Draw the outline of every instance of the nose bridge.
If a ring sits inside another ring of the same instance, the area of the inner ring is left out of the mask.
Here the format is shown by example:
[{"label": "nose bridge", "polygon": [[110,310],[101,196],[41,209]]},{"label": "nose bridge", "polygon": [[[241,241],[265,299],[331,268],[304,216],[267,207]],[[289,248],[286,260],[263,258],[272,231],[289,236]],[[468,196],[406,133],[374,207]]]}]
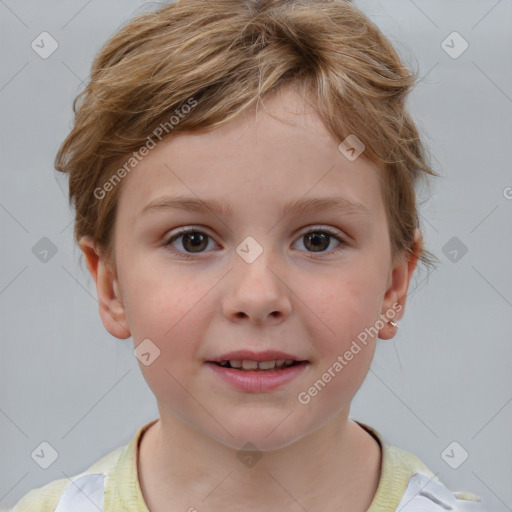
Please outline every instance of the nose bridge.
[{"label": "nose bridge", "polygon": [[268,318],[284,318],[290,314],[291,308],[290,293],[280,273],[280,266],[273,250],[269,247],[272,242],[272,236],[266,236],[257,241],[253,237],[248,237],[237,247],[233,262],[234,266],[223,301],[224,314],[231,319],[243,317],[260,322],[264,321]]},{"label": "nose bridge", "polygon": [[277,263],[275,256],[276,251],[271,248],[272,236],[260,237],[258,242],[252,237],[248,237],[236,248],[235,271],[236,286],[248,288],[245,292],[250,291],[251,287],[256,292],[270,294],[279,294],[280,282],[277,276],[279,266]]}]

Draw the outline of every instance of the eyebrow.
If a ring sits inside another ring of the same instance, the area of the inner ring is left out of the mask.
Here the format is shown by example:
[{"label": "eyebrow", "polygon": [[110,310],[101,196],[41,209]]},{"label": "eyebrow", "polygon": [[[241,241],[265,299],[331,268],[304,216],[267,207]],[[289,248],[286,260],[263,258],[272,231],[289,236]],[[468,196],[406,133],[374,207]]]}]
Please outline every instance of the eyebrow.
[{"label": "eyebrow", "polygon": [[[339,197],[326,197],[322,198],[302,198],[290,201],[285,204],[280,212],[282,216],[292,215],[299,216],[314,211],[337,211],[352,215],[360,215],[369,216],[369,210],[361,203],[354,203],[345,198]],[[147,204],[143,209],[141,214],[167,209],[187,211],[202,212],[208,210],[220,216],[225,215],[232,218],[234,214],[234,209],[232,204],[228,202],[220,202],[214,199],[204,200],[193,197],[183,196],[165,196],[156,199]]]}]

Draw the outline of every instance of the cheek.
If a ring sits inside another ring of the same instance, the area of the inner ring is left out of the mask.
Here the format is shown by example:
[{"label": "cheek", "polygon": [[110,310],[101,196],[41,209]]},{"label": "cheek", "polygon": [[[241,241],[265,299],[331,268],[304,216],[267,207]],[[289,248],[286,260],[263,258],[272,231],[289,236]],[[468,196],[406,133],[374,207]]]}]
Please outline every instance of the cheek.
[{"label": "cheek", "polygon": [[322,327],[323,334],[320,339],[323,345],[322,351],[331,355],[333,351],[339,352],[347,349],[350,345],[351,341],[355,339],[363,332],[367,332],[379,318],[381,303],[379,290],[374,279],[370,276],[359,278],[355,276],[335,282],[331,281],[314,289],[310,289],[310,295],[311,304],[315,304],[314,310]]},{"label": "cheek", "polygon": [[204,339],[213,309],[207,298],[212,285],[195,278],[190,279],[175,274],[171,275],[163,269],[158,270],[154,267],[144,272],[140,271],[136,272],[125,288],[129,298],[129,307],[126,312],[134,343],[134,348],[143,351],[154,352],[157,356],[147,365],[139,356],[139,366],[145,380],[161,404],[171,404],[174,411],[178,416],[185,415],[190,405],[190,398],[183,390],[193,378],[200,360],[199,356],[201,343]]},{"label": "cheek", "polygon": [[198,349],[213,312],[213,307],[207,299],[212,284],[193,276],[187,277],[184,273],[170,272],[168,266],[145,264],[139,265],[132,261],[131,270],[122,274],[123,294],[127,319],[136,350],[143,343],[138,351],[145,350],[146,344],[150,353],[153,351],[157,356],[151,364],[146,366],[139,357],[139,362],[142,373],[152,388],[165,387],[167,391],[176,383],[172,376],[179,381],[193,371],[190,364],[198,357]]},{"label": "cheek", "polygon": [[194,338],[194,332],[201,327],[198,321],[207,320],[209,315],[205,307],[208,303],[204,300],[212,285],[203,280],[197,279],[197,275],[189,271],[184,271],[177,266],[173,268],[169,265],[155,264],[148,257],[148,261],[138,265],[134,263],[131,271],[125,274],[123,292],[127,297],[125,308],[128,323],[135,341],[153,337],[161,342],[164,347],[171,344],[175,345]]},{"label": "cheek", "polygon": [[308,381],[305,388],[300,390],[302,394],[296,397],[301,407],[305,407],[311,417],[322,418],[326,421],[336,416],[342,408],[348,408],[354,396],[362,384],[368,372],[374,355],[376,344],[376,332],[371,330],[378,318],[380,304],[369,286],[362,286],[362,282],[345,280],[329,294],[316,297],[312,296],[318,306],[318,315],[322,321],[322,331],[313,326],[309,329],[314,340],[319,357],[315,372]]}]

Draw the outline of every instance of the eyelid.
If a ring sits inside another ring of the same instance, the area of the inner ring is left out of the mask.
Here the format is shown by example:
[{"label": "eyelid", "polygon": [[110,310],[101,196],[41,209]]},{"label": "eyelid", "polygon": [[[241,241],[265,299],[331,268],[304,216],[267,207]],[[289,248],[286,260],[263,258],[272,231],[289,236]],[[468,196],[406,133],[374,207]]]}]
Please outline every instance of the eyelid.
[{"label": "eyelid", "polygon": [[343,233],[338,229],[327,225],[317,224],[315,225],[309,225],[299,230],[298,233],[302,234],[307,233],[313,231],[323,231],[327,232],[331,234],[342,235]]},{"label": "eyelid", "polygon": [[[300,229],[296,232],[295,236],[303,235],[313,231],[324,231],[332,235],[336,235],[341,237],[345,242],[346,235],[336,228],[331,227],[326,225],[316,224],[318,225],[309,225],[305,227]],[[170,242],[182,235],[192,232],[200,231],[206,233],[210,238],[214,239],[214,237],[209,229],[203,226],[197,225],[191,225],[186,227],[178,228],[172,231],[175,233],[166,237],[166,243]]]},{"label": "eyelid", "polygon": [[177,228],[170,233],[173,233],[164,238],[164,245],[170,245],[170,243],[182,236],[188,233],[198,232],[202,232],[207,235],[210,239],[214,240],[215,238],[212,233],[209,229],[203,226],[197,225],[192,225],[184,227]]}]

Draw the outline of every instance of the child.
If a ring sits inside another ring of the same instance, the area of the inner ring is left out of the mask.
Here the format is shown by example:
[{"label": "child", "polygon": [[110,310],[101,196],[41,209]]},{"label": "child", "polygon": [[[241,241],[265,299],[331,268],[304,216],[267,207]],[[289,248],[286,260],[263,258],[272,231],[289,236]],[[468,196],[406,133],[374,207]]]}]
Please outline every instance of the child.
[{"label": "child", "polygon": [[430,169],[416,128],[404,106],[415,79],[378,28],[354,6],[345,0],[180,0],[132,20],[106,43],[93,63],[90,83],[75,101],[75,125],[56,157],[56,168],[70,176],[70,198],[76,210],[75,235],[96,284],[102,321],[110,334],[121,339],[132,337],[142,373],[158,402],[159,418],[141,427],[129,444],[108,454],[84,472],[31,491],[17,505],[14,512],[63,511],[148,512],[202,511],[416,512],[489,510],[472,494],[450,492],[418,458],[386,443],[376,430],[349,418],[350,404],[368,372],[378,339],[393,339],[404,311],[409,283],[418,261],[430,265],[434,258],[423,248],[414,189],[419,178],[436,174]]}]

